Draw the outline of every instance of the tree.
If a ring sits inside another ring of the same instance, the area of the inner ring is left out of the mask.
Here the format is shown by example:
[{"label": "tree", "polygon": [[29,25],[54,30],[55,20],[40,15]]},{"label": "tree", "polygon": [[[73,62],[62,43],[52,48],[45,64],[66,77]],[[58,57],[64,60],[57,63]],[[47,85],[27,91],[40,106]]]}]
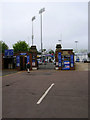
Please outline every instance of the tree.
[{"label": "tree", "polygon": [[54,51],[52,49],[51,51],[50,49],[49,54],[53,54],[52,53],[54,54]]},{"label": "tree", "polygon": [[7,44],[5,42],[1,41],[0,42],[0,53],[2,51],[3,54],[6,48],[7,50],[9,48]]},{"label": "tree", "polygon": [[19,41],[13,45],[14,52],[18,52],[23,51],[21,52],[28,51],[29,51],[29,47],[27,43],[24,41]]},{"label": "tree", "polygon": [[42,52],[45,52],[46,50],[47,49],[42,49]]}]

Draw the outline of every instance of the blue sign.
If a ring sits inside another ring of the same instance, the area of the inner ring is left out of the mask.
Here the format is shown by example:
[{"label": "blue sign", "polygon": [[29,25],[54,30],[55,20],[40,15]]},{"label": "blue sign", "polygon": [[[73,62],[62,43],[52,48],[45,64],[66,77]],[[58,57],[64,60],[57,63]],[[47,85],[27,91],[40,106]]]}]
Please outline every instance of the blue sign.
[{"label": "blue sign", "polygon": [[27,53],[20,53],[20,55],[27,55]]},{"label": "blue sign", "polygon": [[13,56],[13,49],[8,49],[10,50],[5,50],[5,56]]},{"label": "blue sign", "polygon": [[61,67],[61,60],[62,62],[61,57],[61,53],[59,51],[58,56],[58,66]]},{"label": "blue sign", "polygon": [[27,63],[30,62],[30,56],[28,54],[27,59]]},{"label": "blue sign", "polygon": [[32,62],[35,62],[35,60],[32,60]]},{"label": "blue sign", "polygon": [[20,56],[16,56],[16,66],[19,67],[20,65]]},{"label": "blue sign", "polygon": [[71,67],[74,67],[74,56],[72,55],[70,56],[71,60]]},{"label": "blue sign", "polygon": [[70,61],[64,61],[64,67],[61,69],[66,70],[70,70]]},{"label": "blue sign", "polygon": [[32,66],[35,66],[35,60],[32,60]]}]

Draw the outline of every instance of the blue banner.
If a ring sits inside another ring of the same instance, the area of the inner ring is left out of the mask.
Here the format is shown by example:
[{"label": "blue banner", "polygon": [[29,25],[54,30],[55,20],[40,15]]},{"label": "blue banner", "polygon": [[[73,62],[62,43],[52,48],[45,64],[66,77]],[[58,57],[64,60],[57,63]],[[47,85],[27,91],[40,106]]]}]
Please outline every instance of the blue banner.
[{"label": "blue banner", "polygon": [[20,65],[20,56],[16,56],[16,66],[19,67]]},{"label": "blue banner", "polygon": [[70,70],[70,61],[64,61],[64,67],[61,69],[66,70]]},{"label": "blue banner", "polygon": [[32,60],[32,66],[35,66],[35,60]]},{"label": "blue banner", "polygon": [[58,55],[58,66],[61,67],[61,61],[62,63],[61,56],[61,52],[59,52]]},{"label": "blue banner", "polygon": [[27,55],[27,53],[20,53],[20,55]]},{"label": "blue banner", "polygon": [[74,56],[72,55],[70,56],[71,60],[71,67],[74,67]]},{"label": "blue banner", "polygon": [[10,50],[5,50],[5,51],[4,55],[7,56],[13,56],[13,49],[8,49]]},{"label": "blue banner", "polygon": [[30,62],[30,56],[28,54],[27,59],[27,63]]}]

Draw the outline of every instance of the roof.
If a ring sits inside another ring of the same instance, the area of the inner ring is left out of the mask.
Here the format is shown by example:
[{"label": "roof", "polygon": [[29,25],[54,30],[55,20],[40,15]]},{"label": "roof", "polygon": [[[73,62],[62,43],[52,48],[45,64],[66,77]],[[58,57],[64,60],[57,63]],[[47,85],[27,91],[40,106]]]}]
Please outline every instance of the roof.
[{"label": "roof", "polygon": [[63,50],[73,50],[73,48],[62,48],[64,49],[60,49]]}]

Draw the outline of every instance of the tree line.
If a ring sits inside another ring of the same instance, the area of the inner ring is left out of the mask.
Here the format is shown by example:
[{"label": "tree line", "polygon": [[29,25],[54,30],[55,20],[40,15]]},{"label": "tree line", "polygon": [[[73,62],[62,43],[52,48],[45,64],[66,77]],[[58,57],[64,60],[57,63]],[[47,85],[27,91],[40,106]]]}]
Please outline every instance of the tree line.
[{"label": "tree line", "polygon": [[[14,44],[13,47],[14,53],[20,52],[20,51],[24,52],[28,51],[29,52],[31,48],[26,42],[27,41],[23,41],[19,40],[20,41],[16,41],[18,42]],[[4,53],[5,50],[10,48],[8,46],[6,43],[2,41],[0,41],[0,52]],[[54,51],[52,50],[51,50],[47,53],[52,54],[53,53],[54,55]],[[46,49],[43,49],[42,52],[46,51]],[[38,52],[37,50],[38,54],[40,54],[39,50]]]}]

